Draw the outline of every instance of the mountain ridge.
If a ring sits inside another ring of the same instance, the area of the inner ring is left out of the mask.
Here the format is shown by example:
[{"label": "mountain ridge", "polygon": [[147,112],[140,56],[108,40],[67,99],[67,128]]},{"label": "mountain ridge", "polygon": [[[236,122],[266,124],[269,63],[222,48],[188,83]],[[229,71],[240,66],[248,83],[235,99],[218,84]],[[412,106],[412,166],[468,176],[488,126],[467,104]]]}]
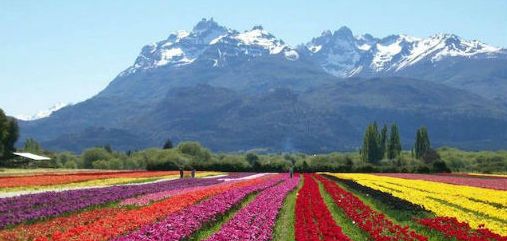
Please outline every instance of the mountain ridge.
[{"label": "mountain ridge", "polygon": [[[135,64],[128,69],[143,67],[143,60],[148,57],[143,55],[149,53],[153,54],[158,51],[156,56],[150,56],[161,61],[153,65],[160,66],[171,64],[189,64],[196,58],[187,58],[184,52],[179,49],[180,43],[198,43],[206,45],[214,45],[222,43],[235,44],[240,48],[244,44],[263,48],[269,50],[269,54],[279,54],[282,50],[306,52],[313,54],[320,53],[323,47],[346,47],[355,48],[372,58],[370,65],[377,66],[378,70],[389,71],[392,67],[381,68],[386,62],[401,53],[413,50],[414,54],[403,57],[410,62],[396,63],[396,72],[408,64],[412,64],[421,61],[421,57],[427,57],[423,54],[431,54],[431,61],[438,61],[446,57],[498,57],[493,55],[498,54],[505,58],[506,49],[491,46],[476,40],[466,40],[454,34],[444,33],[434,34],[426,38],[422,38],[401,34],[387,36],[383,38],[378,38],[368,34],[354,36],[352,32],[348,27],[344,26],[333,32],[329,30],[323,31],[321,36],[314,38],[307,43],[292,47],[286,44],[274,35],[266,31],[259,25],[243,32],[227,28],[218,24],[212,18],[208,20],[204,18],[189,32],[182,30],[173,33],[165,40],[144,47]],[[360,73],[350,69],[345,75],[334,75],[338,77],[352,77]],[[324,46],[327,44],[349,44],[349,46]],[[262,53],[253,51],[252,55],[260,54]],[[344,42],[335,42],[338,40],[347,40]],[[249,50],[243,49],[247,54]],[[174,58],[173,62],[168,61]]]},{"label": "mountain ridge", "polygon": [[[90,99],[62,109],[45,118],[28,122],[20,121],[22,138],[34,137],[50,149],[79,151],[90,146],[112,144],[123,150],[157,146],[169,137],[175,141],[196,140],[217,151],[231,151],[263,149],[275,152],[280,151],[327,152],[335,150],[354,150],[358,148],[364,126],[374,120],[384,123],[398,122],[406,149],[413,137],[411,131],[421,125],[429,126],[436,145],[453,145],[465,148],[495,148],[507,145],[507,101],[503,90],[507,90],[507,60],[504,49],[490,47],[478,42],[464,40],[454,35],[435,35],[439,43],[403,35],[393,35],[380,39],[367,34],[356,36],[345,26],[334,32],[326,31],[306,44],[292,47],[260,26],[241,32],[221,26],[213,20],[202,19],[191,32],[181,31],[173,33],[166,39],[144,47],[134,63],[110,82],[106,88]],[[414,60],[412,51],[427,42],[441,52],[431,51],[422,59],[395,71],[402,63]]]}]

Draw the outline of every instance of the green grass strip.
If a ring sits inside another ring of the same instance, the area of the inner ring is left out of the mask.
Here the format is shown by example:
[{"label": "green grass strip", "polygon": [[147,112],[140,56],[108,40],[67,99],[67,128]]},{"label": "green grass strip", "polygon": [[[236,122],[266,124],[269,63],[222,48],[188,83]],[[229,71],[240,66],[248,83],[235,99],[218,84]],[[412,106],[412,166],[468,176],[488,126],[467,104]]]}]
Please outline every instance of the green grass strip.
[{"label": "green grass strip", "polygon": [[304,181],[302,175],[300,175],[300,181],[296,189],[292,191],[288,194],[278,215],[275,225],[273,233],[273,241],[291,241],[295,240],[295,210],[297,194],[302,187]]}]

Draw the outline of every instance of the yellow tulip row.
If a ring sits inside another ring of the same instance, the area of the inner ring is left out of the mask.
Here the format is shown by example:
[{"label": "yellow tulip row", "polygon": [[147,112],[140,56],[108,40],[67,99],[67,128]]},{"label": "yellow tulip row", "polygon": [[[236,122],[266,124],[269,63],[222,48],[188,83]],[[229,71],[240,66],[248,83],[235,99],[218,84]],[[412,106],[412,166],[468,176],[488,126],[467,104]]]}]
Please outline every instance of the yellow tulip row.
[{"label": "yellow tulip row", "polygon": [[491,177],[498,177],[507,178],[507,175],[503,174],[490,174],[474,173],[468,173],[468,175],[476,176]]},{"label": "yellow tulip row", "polygon": [[382,191],[422,206],[439,216],[455,217],[460,221],[469,223],[472,227],[476,228],[481,224],[492,231],[502,235],[507,235],[507,191],[494,190],[482,188],[455,185],[429,181],[405,179],[367,174],[331,174],[341,178],[353,180],[362,185]]}]

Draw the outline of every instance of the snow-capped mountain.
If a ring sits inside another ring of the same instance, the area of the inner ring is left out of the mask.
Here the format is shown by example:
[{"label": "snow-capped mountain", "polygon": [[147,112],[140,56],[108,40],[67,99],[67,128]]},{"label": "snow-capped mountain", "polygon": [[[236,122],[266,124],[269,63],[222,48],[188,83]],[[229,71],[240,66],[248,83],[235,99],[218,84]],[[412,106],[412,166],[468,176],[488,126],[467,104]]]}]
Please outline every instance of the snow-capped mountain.
[{"label": "snow-capped mountain", "polygon": [[65,107],[70,105],[71,104],[60,102],[56,104],[45,110],[38,111],[36,114],[30,115],[24,115],[16,116],[17,119],[26,121],[30,121],[48,117],[53,113]]},{"label": "snow-capped mountain", "polygon": [[[49,117],[21,123],[21,139],[29,137],[37,138],[45,147],[79,152],[88,147],[109,144],[123,151],[161,145],[168,137],[176,141],[197,140],[216,150],[231,151],[267,148],[276,151],[284,151],[289,146],[312,153],[340,149],[352,150],[357,148],[365,125],[372,120],[398,123],[404,139],[413,139],[413,128],[426,124],[435,134],[433,143],[450,144],[466,148],[475,148],[507,145],[507,71],[507,56],[505,49],[496,48],[477,41],[470,41],[451,34],[436,34],[424,39],[399,34],[380,38],[368,34],[354,35],[350,29],[343,27],[334,32],[326,31],[306,44],[293,48],[259,26],[240,32],[220,25],[211,19],[203,19],[189,31],[177,31],[164,40],[145,46],[132,65],[120,74],[102,91],[92,98],[52,113]],[[47,116],[50,112],[35,117]]]},{"label": "snow-capped mountain", "polygon": [[311,41],[298,49],[302,52],[309,58],[318,64],[327,72],[335,76],[343,77],[352,75],[354,70],[360,67],[360,64],[364,53],[368,51],[376,40],[372,36],[371,39],[367,37],[357,40],[352,34],[351,30],[346,27],[343,27],[334,32],[328,31],[323,32],[320,37],[315,38]]},{"label": "snow-capped mountain", "polygon": [[505,49],[494,47],[475,40],[465,40],[453,34],[436,34],[426,38],[421,38],[404,35],[393,35],[382,38],[376,38],[368,34],[353,36],[352,31],[345,26],[334,32],[328,31],[323,32],[321,36],[313,39],[298,49],[322,67],[327,72],[337,77],[370,76],[378,74],[395,73],[421,63],[427,63],[436,64],[440,61],[456,58],[492,58],[501,55],[505,58]]},{"label": "snow-capped mountain", "polygon": [[[138,85],[137,79],[149,79],[151,86],[136,90],[136,98],[145,99],[149,96],[164,96],[166,91],[171,88],[196,84],[207,84],[246,91],[263,91],[279,87],[287,87],[303,89],[328,81],[320,75],[330,75],[339,79],[354,77],[371,78],[395,76],[428,80],[475,93],[487,98],[506,102],[507,82],[503,81],[507,77],[503,70],[507,60],[507,50],[491,46],[476,40],[467,40],[453,34],[435,34],[426,38],[422,38],[399,34],[381,38],[366,34],[355,35],[348,27],[342,27],[335,31],[325,31],[319,36],[304,44],[292,47],[279,38],[258,26],[242,32],[222,26],[212,19],[202,19],[189,31],[178,31],[173,33],[166,39],[143,47],[134,64],[118,75],[112,83],[118,88],[107,88],[105,94],[121,94],[128,88]],[[236,78],[238,71],[244,71],[244,79]],[[162,85],[155,80],[165,80]],[[146,78],[144,72],[151,76]]]},{"label": "snow-capped mountain", "polygon": [[181,30],[172,34],[165,40],[145,46],[142,49],[134,64],[125,71],[120,74],[121,76],[134,73],[140,70],[148,70],[160,67],[179,67],[196,62],[206,62],[212,67],[218,67],[225,64],[231,58],[243,57],[250,58],[266,55],[280,55],[284,56],[286,60],[293,61],[299,58],[298,52],[270,33],[264,30],[262,26],[256,26],[249,30],[241,32],[221,26],[212,19],[203,19],[189,32]]},{"label": "snow-capped mountain", "polygon": [[190,32],[181,30],[171,34],[167,39],[143,47],[134,64],[122,73],[120,77],[141,71],[170,67],[179,68],[194,63],[200,63],[210,68],[225,66],[240,61],[268,55],[282,56],[285,61],[294,61],[299,60],[301,55],[306,59],[319,65],[326,72],[340,78],[359,76],[369,77],[396,73],[419,64],[436,64],[441,61],[459,58],[492,58],[500,56],[506,58],[506,50],[488,45],[476,40],[465,40],[453,34],[436,34],[426,38],[422,38],[405,35],[392,35],[382,38],[378,38],[368,34],[354,36],[350,28],[342,27],[333,32],[326,31],[306,44],[293,48],[280,39],[265,30],[260,26],[256,26],[249,30],[241,32],[220,25],[212,19],[201,19]]}]

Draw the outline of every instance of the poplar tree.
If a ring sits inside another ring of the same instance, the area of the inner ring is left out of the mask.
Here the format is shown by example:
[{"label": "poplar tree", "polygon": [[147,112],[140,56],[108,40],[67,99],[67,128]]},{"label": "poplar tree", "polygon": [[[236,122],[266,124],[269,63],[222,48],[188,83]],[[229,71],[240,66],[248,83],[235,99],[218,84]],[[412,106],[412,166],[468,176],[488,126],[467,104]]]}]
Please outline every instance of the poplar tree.
[{"label": "poplar tree", "polygon": [[362,160],[366,162],[375,162],[379,160],[379,135],[377,125],[376,123],[372,123],[374,124],[369,124],[365,132],[363,141],[363,145],[361,149],[361,152]]},{"label": "poplar tree", "polygon": [[31,138],[27,138],[25,141],[24,145],[23,150],[27,152],[38,154],[42,152],[42,149],[40,145],[35,139]]},{"label": "poplar tree", "polygon": [[402,149],[401,144],[398,128],[395,122],[391,126],[391,131],[389,136],[389,140],[387,150],[387,158],[390,159],[395,159],[399,157]]},{"label": "poplar tree", "polygon": [[417,130],[416,134],[416,138],[414,146],[414,153],[416,158],[419,159],[431,148],[428,133],[426,127],[422,127]]},{"label": "poplar tree", "polygon": [[388,129],[386,124],[385,123],[380,133],[379,142],[379,157],[378,155],[379,160],[384,159],[386,153],[388,137]]}]

